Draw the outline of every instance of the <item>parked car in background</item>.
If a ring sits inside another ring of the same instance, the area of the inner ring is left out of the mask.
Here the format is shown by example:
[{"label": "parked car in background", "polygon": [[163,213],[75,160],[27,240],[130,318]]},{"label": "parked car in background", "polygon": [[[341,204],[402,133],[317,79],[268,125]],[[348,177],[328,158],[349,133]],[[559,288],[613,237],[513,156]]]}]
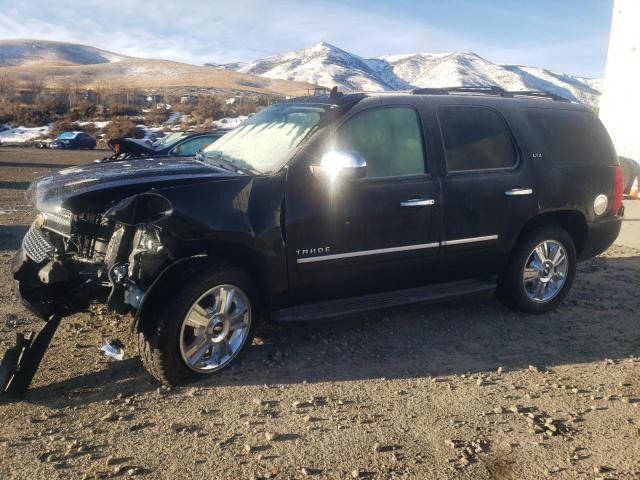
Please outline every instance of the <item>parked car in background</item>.
[{"label": "parked car in background", "polygon": [[92,136],[84,132],[76,131],[68,131],[61,134],[51,143],[50,148],[69,149],[94,149],[96,146],[96,139]]},{"label": "parked car in background", "polygon": [[263,311],[280,320],[309,320],[496,291],[500,299],[519,311],[541,314],[559,306],[573,285],[577,263],[605,251],[618,235],[622,221],[622,170],[610,139],[597,117],[586,107],[543,92],[509,92],[496,88],[417,89],[413,93],[332,95],[294,99],[268,107],[204,150],[203,161],[192,159],[152,158],[67,169],[35,181],[28,193],[38,214],[14,259],[12,269],[20,299],[45,320],[71,314],[98,300],[114,311],[134,313],[140,359],[152,375],[165,384],[178,384],[212,375],[232,364],[249,346]]},{"label": "parked car in background", "polygon": [[112,156],[103,158],[100,162],[124,160],[139,157],[161,157],[165,156],[182,157],[192,157],[229,131],[226,129],[219,129],[215,130],[198,132],[173,132],[165,136],[154,141],[147,139],[121,138],[114,139],[109,141],[108,146],[114,151]]}]

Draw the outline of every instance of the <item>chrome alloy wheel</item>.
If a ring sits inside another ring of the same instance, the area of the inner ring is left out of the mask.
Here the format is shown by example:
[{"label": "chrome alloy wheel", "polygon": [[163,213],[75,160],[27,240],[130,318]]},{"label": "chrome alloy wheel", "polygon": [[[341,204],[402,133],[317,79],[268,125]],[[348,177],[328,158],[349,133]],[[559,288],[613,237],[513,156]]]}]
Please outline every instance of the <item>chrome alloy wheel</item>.
[{"label": "chrome alloy wheel", "polygon": [[565,247],[559,242],[555,240],[545,240],[536,246],[529,256],[525,264],[523,272],[523,282],[525,291],[528,297],[532,300],[539,303],[544,303],[549,301],[555,297],[561,290],[566,280],[569,266],[567,253]]},{"label": "chrome alloy wheel", "polygon": [[202,373],[210,373],[223,367],[231,361],[242,348],[248,337],[251,323],[251,305],[246,294],[236,286],[225,284],[214,287],[206,292],[197,299],[187,313],[180,328],[179,345],[182,358],[187,366],[194,371]]}]

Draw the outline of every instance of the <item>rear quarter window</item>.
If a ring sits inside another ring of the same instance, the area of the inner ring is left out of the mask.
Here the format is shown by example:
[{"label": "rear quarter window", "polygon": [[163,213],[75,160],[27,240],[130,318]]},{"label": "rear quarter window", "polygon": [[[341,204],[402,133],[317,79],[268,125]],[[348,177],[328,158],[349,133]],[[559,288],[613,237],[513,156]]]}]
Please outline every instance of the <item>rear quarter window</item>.
[{"label": "rear quarter window", "polygon": [[534,135],[541,143],[537,149],[541,150],[555,162],[567,165],[589,165],[593,166],[617,164],[615,151],[605,128],[593,113],[586,111],[541,108],[524,108],[525,117],[534,131]]}]

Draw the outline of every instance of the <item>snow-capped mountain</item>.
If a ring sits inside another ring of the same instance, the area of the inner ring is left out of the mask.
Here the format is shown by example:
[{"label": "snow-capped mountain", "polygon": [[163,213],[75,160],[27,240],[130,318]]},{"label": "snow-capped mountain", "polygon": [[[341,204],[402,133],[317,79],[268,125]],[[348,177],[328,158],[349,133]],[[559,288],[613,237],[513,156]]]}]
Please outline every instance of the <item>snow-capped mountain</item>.
[{"label": "snow-capped mountain", "polygon": [[350,90],[367,90],[371,91],[394,90],[408,88],[409,84],[391,72],[390,65],[386,62],[375,59],[368,60],[324,42],[321,42],[301,50],[263,58],[241,67],[238,71],[271,78],[294,79],[324,86],[332,86],[337,85]]},{"label": "snow-capped mountain", "polygon": [[220,67],[270,78],[302,81],[328,87],[338,86],[348,90],[381,91],[408,89],[418,87],[473,86],[496,85],[509,90],[543,90],[594,106],[598,104],[600,80],[575,77],[535,67],[495,64],[471,52],[461,52],[445,54],[418,53],[403,55],[387,55],[376,58],[366,59],[324,42],[320,42],[305,49],[264,58],[234,69],[231,64]]}]

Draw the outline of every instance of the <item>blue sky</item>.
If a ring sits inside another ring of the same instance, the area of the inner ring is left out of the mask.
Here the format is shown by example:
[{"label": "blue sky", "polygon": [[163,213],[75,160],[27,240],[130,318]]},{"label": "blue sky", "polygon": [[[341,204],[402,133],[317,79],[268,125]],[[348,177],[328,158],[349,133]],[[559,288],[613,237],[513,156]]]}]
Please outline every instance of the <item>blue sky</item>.
[{"label": "blue sky", "polygon": [[543,67],[575,75],[602,76],[604,71],[613,0],[403,0],[303,1],[281,0],[183,0],[161,1],[117,0],[20,0],[0,0],[0,38],[29,38],[77,42],[133,56],[162,58],[190,63],[248,61],[264,56],[299,49],[322,40],[365,57],[394,53],[472,51],[496,63],[513,63]]}]

